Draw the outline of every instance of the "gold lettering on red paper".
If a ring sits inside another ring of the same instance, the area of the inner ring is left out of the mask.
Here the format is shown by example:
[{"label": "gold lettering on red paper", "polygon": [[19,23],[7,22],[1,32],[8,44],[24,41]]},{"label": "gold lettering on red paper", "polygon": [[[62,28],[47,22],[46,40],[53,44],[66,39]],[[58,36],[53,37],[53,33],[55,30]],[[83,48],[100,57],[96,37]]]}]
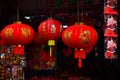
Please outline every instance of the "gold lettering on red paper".
[{"label": "gold lettering on red paper", "polygon": [[6,38],[13,38],[13,29],[12,28],[8,28],[5,30],[5,34]]},{"label": "gold lettering on red paper", "polygon": [[79,36],[80,39],[82,40],[81,43],[85,43],[88,44],[90,39],[90,31],[88,30],[81,32]]},{"label": "gold lettering on red paper", "polygon": [[72,32],[71,31],[67,31],[64,35],[64,37],[66,40],[71,38]]},{"label": "gold lettering on red paper", "polygon": [[30,35],[30,29],[25,28],[21,28],[23,38],[24,37],[29,37]]},{"label": "gold lettering on red paper", "polygon": [[44,21],[42,28],[42,31],[45,35],[46,33],[46,26],[45,28],[46,24]]}]

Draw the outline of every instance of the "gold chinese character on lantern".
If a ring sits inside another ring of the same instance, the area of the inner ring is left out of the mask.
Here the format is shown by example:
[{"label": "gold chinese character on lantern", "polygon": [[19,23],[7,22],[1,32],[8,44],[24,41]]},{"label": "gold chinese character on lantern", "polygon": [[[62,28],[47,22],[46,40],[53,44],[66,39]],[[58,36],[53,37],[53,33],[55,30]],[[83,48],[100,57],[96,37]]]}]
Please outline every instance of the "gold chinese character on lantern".
[{"label": "gold chinese character on lantern", "polygon": [[72,34],[72,32],[70,31],[66,32],[64,35],[65,39],[70,39]]},{"label": "gold chinese character on lantern", "polygon": [[45,35],[46,32],[46,28],[45,27],[46,23],[44,22],[42,27],[42,31]]},{"label": "gold chinese character on lantern", "polygon": [[13,29],[12,28],[8,28],[5,30],[5,34],[6,38],[12,38],[13,36]]},{"label": "gold chinese character on lantern", "polygon": [[29,37],[30,35],[30,29],[25,28],[21,28],[23,38],[24,37]]},{"label": "gold chinese character on lantern", "polygon": [[81,43],[87,43],[85,44],[89,43],[90,37],[90,31],[88,30],[81,32],[79,38],[80,38],[82,39]]}]

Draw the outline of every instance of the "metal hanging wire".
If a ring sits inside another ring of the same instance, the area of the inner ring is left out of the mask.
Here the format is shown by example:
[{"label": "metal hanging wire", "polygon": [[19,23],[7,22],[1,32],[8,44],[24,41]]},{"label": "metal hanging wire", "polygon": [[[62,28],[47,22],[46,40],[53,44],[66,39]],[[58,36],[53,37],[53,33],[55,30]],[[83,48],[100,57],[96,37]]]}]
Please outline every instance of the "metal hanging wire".
[{"label": "metal hanging wire", "polygon": [[77,4],[78,2],[77,7],[77,19],[79,24],[79,0],[78,0]]},{"label": "metal hanging wire", "polygon": [[83,0],[81,0],[82,5],[81,3],[82,7],[81,11],[82,9],[82,15],[81,13],[82,17],[81,16],[82,19],[82,23],[83,21],[83,15],[84,11],[83,13],[84,9],[84,4]]},{"label": "metal hanging wire", "polygon": [[19,18],[19,9],[17,7],[17,21],[21,20]]},{"label": "metal hanging wire", "polygon": [[20,20],[19,13],[18,2],[18,0],[16,2],[17,6],[16,11],[16,16],[18,22]]},{"label": "metal hanging wire", "polygon": [[[80,4],[79,0],[78,0],[77,4],[78,2],[77,7],[77,18],[79,24],[80,22],[80,13],[79,6],[80,6],[79,2]],[[82,6],[81,11],[81,22],[83,22],[83,18],[84,8],[84,4],[83,0],[81,0],[81,8]]]}]

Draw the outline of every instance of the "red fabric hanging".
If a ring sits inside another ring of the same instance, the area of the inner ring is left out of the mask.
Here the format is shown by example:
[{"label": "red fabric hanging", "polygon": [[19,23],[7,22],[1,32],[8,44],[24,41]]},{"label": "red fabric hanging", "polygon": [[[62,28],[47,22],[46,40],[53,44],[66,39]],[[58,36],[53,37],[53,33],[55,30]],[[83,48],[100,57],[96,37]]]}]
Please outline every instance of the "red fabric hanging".
[{"label": "red fabric hanging", "polygon": [[13,49],[13,54],[18,55],[16,54],[24,55],[24,46],[18,45],[16,46],[14,46]]},{"label": "red fabric hanging", "polygon": [[75,60],[77,58],[87,59],[86,58],[86,54],[85,50],[81,49],[79,50],[75,50],[74,55]]},{"label": "red fabric hanging", "polygon": [[77,50],[75,50],[74,55],[75,60],[76,59],[80,57],[79,55],[79,51]]},{"label": "red fabric hanging", "polygon": [[80,51],[79,49],[79,53],[82,59],[86,59],[86,54],[85,50],[81,49]]},{"label": "red fabric hanging", "polygon": [[79,57],[78,63],[78,67],[81,68],[82,66],[82,61]]}]

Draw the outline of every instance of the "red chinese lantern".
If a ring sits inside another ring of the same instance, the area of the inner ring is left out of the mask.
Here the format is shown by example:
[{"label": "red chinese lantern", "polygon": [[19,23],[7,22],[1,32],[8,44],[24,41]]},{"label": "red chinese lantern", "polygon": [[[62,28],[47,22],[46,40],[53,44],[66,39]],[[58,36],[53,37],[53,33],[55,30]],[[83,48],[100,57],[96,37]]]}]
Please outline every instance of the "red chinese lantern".
[{"label": "red chinese lantern", "polygon": [[[19,46],[22,45],[25,45],[30,43],[30,41],[31,43],[34,37],[34,30],[29,26],[20,22],[17,22],[6,26],[1,32],[2,39],[6,41],[8,41],[6,42],[12,45],[19,45],[18,47],[20,48],[18,49],[22,49],[24,48],[20,47]],[[18,52],[20,52],[19,50]]]},{"label": "red chinese lantern", "polygon": [[21,44],[22,45],[29,44],[31,41],[32,43],[32,41],[34,37],[34,30],[29,26],[20,22],[16,22],[16,23],[11,24],[7,26],[1,31],[1,35],[3,39],[8,40],[6,41],[10,44],[17,45]]},{"label": "red chinese lantern", "polygon": [[0,35],[0,46],[4,46],[7,45],[7,41],[3,40]]},{"label": "red chinese lantern", "polygon": [[79,62],[80,62],[78,66],[81,67],[81,57],[83,59],[87,58],[85,57],[86,55],[86,50],[83,49],[89,48],[95,46],[95,44],[96,44],[98,39],[98,35],[95,29],[87,25],[81,24],[80,25],[76,24],[77,25],[73,25],[64,30],[62,34],[62,39],[64,43],[68,46],[72,48],[75,48],[75,56],[73,57],[78,58],[79,58]]},{"label": "red chinese lantern", "polygon": [[58,21],[51,18],[49,19],[48,19],[42,22],[41,23],[38,28],[38,31],[42,38],[46,39],[47,41],[48,39],[48,45],[50,46],[50,52],[50,56],[52,56],[52,47],[51,46],[54,46],[55,45],[55,41],[56,41],[60,38],[62,30],[62,26],[61,22]]}]

